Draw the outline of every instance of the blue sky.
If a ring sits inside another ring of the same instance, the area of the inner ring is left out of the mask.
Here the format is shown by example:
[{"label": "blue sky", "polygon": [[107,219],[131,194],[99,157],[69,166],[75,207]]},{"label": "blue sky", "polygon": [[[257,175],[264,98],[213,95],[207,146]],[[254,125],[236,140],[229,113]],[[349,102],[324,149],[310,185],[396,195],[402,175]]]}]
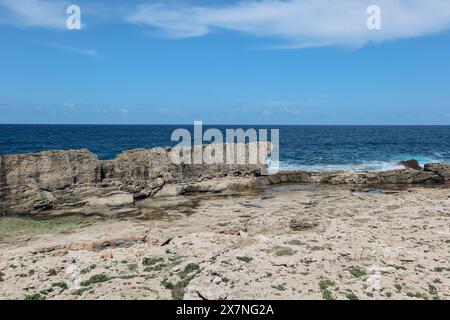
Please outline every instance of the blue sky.
[{"label": "blue sky", "polygon": [[[208,124],[220,123],[231,124],[450,124],[450,4],[444,1],[378,0],[382,15],[382,30],[369,31],[365,25],[368,16],[364,8],[377,1],[354,0],[344,1],[306,0],[278,1],[127,1],[125,6],[119,1],[0,0],[0,123],[34,123],[181,124],[201,120]],[[65,9],[71,3],[81,7],[83,29],[67,31]]]}]

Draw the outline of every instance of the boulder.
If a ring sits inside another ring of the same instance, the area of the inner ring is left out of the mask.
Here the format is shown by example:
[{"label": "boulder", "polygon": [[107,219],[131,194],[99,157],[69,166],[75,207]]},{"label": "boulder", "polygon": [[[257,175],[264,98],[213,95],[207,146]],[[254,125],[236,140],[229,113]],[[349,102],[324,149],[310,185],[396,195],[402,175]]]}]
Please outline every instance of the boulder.
[{"label": "boulder", "polygon": [[404,166],[406,168],[416,170],[423,170],[423,169],[419,164],[417,160],[411,159],[412,160],[407,160],[401,161],[397,164]]}]

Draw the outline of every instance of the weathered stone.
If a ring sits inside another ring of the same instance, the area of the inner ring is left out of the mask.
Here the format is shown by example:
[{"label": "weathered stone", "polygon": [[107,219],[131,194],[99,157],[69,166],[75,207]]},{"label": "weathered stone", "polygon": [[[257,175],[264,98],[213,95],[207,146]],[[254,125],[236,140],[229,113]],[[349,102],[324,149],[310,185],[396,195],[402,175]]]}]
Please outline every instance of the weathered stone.
[{"label": "weathered stone", "polygon": [[[240,160],[239,164],[220,164],[220,157],[209,164],[175,164],[174,157],[181,154],[186,155],[192,159],[208,149],[208,145],[196,149],[170,148],[139,149],[122,152],[115,160],[99,161],[95,155],[86,150],[60,151],[49,151],[32,154],[0,156],[0,214],[40,214],[55,215],[72,213],[109,215],[139,213],[139,208],[134,202],[159,195],[164,196],[195,192],[204,192],[233,194],[249,187],[264,187],[270,185],[286,183],[318,183],[369,186],[424,184],[432,184],[450,181],[450,165],[434,164],[425,165],[425,171],[408,169],[379,172],[344,172],[322,173],[294,172],[281,173],[261,177],[266,168],[265,159],[266,153],[262,152],[254,165],[247,163],[252,145],[247,145],[239,156],[235,147],[235,161]],[[266,143],[261,145],[269,150],[270,144]],[[223,159],[228,146],[224,145]]]},{"label": "weathered stone", "polygon": [[450,164],[445,164],[433,163],[431,164],[427,164],[424,166],[424,170],[428,172],[431,172],[438,175],[444,181],[442,182],[449,183],[450,181]]},{"label": "weathered stone", "polygon": [[407,168],[415,170],[421,170],[423,169],[419,164],[417,160],[411,159],[412,160],[407,160],[401,161],[398,163],[406,168]]}]

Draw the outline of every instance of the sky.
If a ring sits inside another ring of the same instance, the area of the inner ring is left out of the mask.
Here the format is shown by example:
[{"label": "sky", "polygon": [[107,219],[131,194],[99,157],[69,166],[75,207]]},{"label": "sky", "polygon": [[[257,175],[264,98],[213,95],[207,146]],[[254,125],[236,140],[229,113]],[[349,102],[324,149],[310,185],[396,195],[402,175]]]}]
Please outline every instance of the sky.
[{"label": "sky", "polygon": [[[450,125],[450,0],[248,0],[244,1],[206,0],[125,1],[113,0],[94,1],[24,0],[0,0],[0,123],[87,124],[190,124],[196,119],[208,124],[303,124],[307,125],[426,124]],[[68,6],[74,4],[81,8],[81,30],[69,30],[66,25]],[[366,10],[371,4],[380,7],[381,30],[368,30],[366,21],[372,14]]]}]

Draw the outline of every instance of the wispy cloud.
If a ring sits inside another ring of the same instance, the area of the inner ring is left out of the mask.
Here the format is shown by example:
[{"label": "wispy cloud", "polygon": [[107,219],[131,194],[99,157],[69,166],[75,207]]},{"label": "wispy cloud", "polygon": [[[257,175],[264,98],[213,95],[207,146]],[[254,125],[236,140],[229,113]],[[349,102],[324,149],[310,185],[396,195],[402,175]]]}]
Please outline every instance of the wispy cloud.
[{"label": "wispy cloud", "polygon": [[[162,35],[174,38],[201,37],[220,29],[236,31],[255,36],[279,40],[283,48],[298,48],[335,45],[358,47],[371,42],[377,42],[421,36],[445,30],[450,27],[450,2],[439,0],[337,0],[251,0],[225,5],[200,6],[172,5],[161,3],[141,4],[125,19],[132,23],[157,29]],[[374,3],[382,8],[382,31],[368,31],[366,24],[368,16],[366,9]]]},{"label": "wispy cloud", "polygon": [[43,27],[59,29],[64,29],[66,26],[66,18],[67,20],[66,9],[68,5],[67,1],[44,0],[0,0],[0,24],[8,24],[23,27]]},{"label": "wispy cloud", "polygon": [[100,58],[100,56],[96,50],[94,49],[88,49],[78,48],[70,46],[56,44],[50,43],[45,43],[47,46],[58,49],[70,52],[77,54],[86,56],[94,58]]}]

